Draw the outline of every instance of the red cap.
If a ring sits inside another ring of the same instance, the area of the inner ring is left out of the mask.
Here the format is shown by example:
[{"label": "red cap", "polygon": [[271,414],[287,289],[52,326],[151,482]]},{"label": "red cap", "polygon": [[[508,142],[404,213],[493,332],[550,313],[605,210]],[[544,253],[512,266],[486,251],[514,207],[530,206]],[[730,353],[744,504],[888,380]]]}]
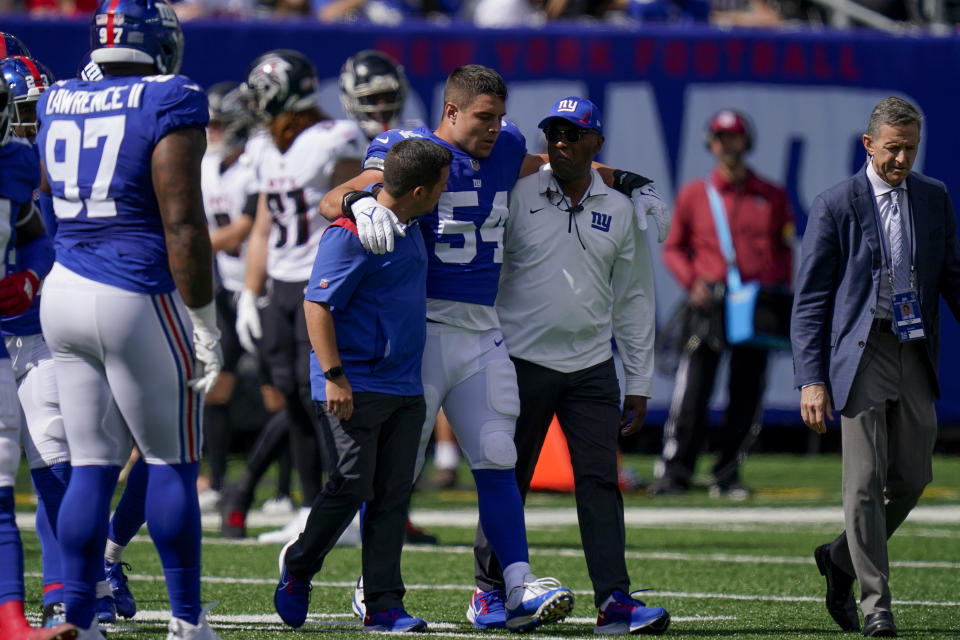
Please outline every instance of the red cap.
[{"label": "red cap", "polygon": [[708,128],[709,132],[714,135],[722,132],[749,135],[749,129],[745,118],[738,112],[729,109],[725,109],[716,113],[710,121]]}]

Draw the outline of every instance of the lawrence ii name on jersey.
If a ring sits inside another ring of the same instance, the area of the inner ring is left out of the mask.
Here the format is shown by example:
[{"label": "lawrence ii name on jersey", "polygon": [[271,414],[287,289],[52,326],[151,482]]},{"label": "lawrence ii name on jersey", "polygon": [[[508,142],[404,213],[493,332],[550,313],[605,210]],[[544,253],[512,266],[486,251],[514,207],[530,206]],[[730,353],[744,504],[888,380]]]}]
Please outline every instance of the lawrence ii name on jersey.
[{"label": "lawrence ii name on jersey", "polygon": [[50,182],[55,212],[59,222],[55,243],[57,261],[75,273],[92,280],[142,294],[163,294],[175,290],[170,272],[162,223],[153,187],[150,163],[143,161],[164,136],[177,129],[206,127],[209,118],[206,94],[185,76],[160,75],[143,77],[110,77],[94,82],[72,79],[57,82],[41,96],[36,107],[40,124],[37,140]]}]

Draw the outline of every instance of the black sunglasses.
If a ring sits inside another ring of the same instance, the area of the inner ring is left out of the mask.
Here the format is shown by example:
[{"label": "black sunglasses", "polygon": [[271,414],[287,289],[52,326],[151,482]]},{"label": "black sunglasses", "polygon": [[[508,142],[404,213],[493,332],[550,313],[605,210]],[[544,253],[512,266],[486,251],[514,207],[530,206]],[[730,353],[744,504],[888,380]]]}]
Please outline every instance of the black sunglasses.
[{"label": "black sunglasses", "polygon": [[589,129],[575,128],[561,128],[549,127],[544,130],[546,140],[550,143],[555,143],[562,140],[568,143],[576,143],[580,141],[582,136],[587,134],[596,133],[595,131]]}]

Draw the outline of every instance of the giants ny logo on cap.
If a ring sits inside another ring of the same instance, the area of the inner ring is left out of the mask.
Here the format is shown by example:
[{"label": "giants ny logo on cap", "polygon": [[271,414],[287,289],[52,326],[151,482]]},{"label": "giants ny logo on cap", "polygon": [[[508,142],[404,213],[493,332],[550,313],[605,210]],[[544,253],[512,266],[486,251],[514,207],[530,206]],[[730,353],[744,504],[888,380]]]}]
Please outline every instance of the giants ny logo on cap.
[{"label": "giants ny logo on cap", "polygon": [[572,112],[576,112],[578,105],[578,101],[569,99],[565,99],[558,102],[555,108],[557,113]]}]

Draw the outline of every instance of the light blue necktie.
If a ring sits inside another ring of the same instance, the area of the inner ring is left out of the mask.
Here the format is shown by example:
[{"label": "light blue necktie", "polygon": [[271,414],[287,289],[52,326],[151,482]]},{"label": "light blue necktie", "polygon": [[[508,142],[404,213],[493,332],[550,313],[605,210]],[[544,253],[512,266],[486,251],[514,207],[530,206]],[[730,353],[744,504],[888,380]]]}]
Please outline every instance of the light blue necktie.
[{"label": "light blue necktie", "polygon": [[909,277],[910,269],[909,259],[904,250],[905,231],[903,218],[901,214],[900,201],[902,189],[896,188],[889,192],[890,198],[890,247],[893,272],[893,290],[899,292],[910,288],[910,281]]}]

